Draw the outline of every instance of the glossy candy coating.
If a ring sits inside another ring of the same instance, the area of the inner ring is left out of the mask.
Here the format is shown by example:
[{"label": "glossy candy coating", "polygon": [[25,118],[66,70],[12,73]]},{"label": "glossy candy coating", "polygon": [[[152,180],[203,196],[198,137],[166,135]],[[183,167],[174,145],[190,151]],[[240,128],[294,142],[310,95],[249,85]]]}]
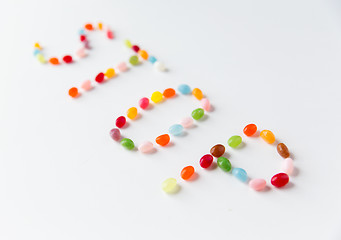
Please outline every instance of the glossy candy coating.
[{"label": "glossy candy coating", "polygon": [[274,143],[275,141],[275,137],[273,133],[269,130],[263,130],[262,132],[261,130],[260,136],[263,140],[270,144]]},{"label": "glossy candy coating", "polygon": [[138,148],[139,151],[143,153],[148,153],[152,152],[153,148],[154,150],[153,144],[149,141],[145,141],[147,142],[142,143]]},{"label": "glossy candy coating", "polygon": [[148,58],[148,53],[144,50],[139,50],[138,53],[144,60],[147,60]]},{"label": "glossy candy coating", "polygon": [[266,181],[263,179],[252,179],[251,181],[250,179],[249,186],[249,187],[256,191],[261,191],[265,189],[266,185]]},{"label": "glossy candy coating", "polygon": [[200,103],[201,103],[202,108],[206,111],[210,111],[211,109],[210,101],[206,98],[203,98]]},{"label": "glossy candy coating", "polygon": [[163,100],[163,96],[161,92],[157,91],[153,93],[150,99],[155,103],[158,103],[162,101]]},{"label": "glossy candy coating", "polygon": [[149,56],[148,61],[152,63],[153,64],[158,60],[153,56]]},{"label": "glossy candy coating", "polygon": [[109,68],[109,70],[108,68],[105,74],[105,76],[109,79],[115,76],[115,70],[113,68]]},{"label": "glossy candy coating", "polygon": [[115,123],[116,125],[116,127],[121,128],[126,124],[126,118],[123,116],[121,116],[117,118]]},{"label": "glossy candy coating", "polygon": [[94,29],[92,24],[89,23],[84,26],[85,28],[86,29],[90,31]]},{"label": "glossy candy coating", "polygon": [[193,123],[193,118],[189,117],[184,117],[186,118],[182,119],[180,124],[185,128],[189,128],[192,127]]},{"label": "glossy candy coating", "polygon": [[72,63],[73,60],[71,56],[70,55],[66,55],[63,57],[63,61],[66,63]]},{"label": "glossy candy coating", "polygon": [[217,158],[221,157],[225,152],[225,148],[224,145],[221,144],[217,144],[211,148],[210,151],[211,155],[212,155]]},{"label": "glossy candy coating", "polygon": [[292,175],[294,169],[293,160],[291,158],[288,158],[284,159],[284,160],[281,166],[281,170],[285,173],[289,175]]},{"label": "glossy candy coating", "polygon": [[185,84],[181,84],[178,88],[179,92],[183,94],[187,94],[191,93],[191,89],[189,85]]},{"label": "glossy candy coating", "polygon": [[242,142],[242,138],[240,136],[236,135],[231,137],[230,137],[228,141],[228,145],[233,148],[237,148],[241,143]]},{"label": "glossy candy coating", "polygon": [[131,48],[132,46],[131,42],[129,41],[131,40],[125,40],[124,43],[128,48]]},{"label": "glossy candy coating", "polygon": [[127,117],[132,120],[135,119],[138,113],[138,111],[136,107],[132,107],[128,109],[127,112]]},{"label": "glossy candy coating", "polygon": [[166,179],[166,180],[162,182],[162,190],[167,193],[174,193],[174,192],[176,189],[177,183],[176,179],[172,178],[170,178]]},{"label": "glossy candy coating", "polygon": [[213,161],[213,157],[209,154],[207,154],[202,157],[201,158],[199,162],[201,167],[203,168],[207,168],[210,167]]},{"label": "glossy candy coating", "polygon": [[257,131],[257,126],[254,124],[248,124],[248,125],[244,127],[243,131],[245,135],[250,137],[250,136],[254,135]]},{"label": "glossy candy coating", "polygon": [[139,46],[135,45],[133,45],[132,48],[132,50],[136,52],[137,53],[138,53],[140,49]]},{"label": "glossy candy coating", "polygon": [[122,63],[119,63],[117,67],[119,70],[119,71],[123,72],[127,71],[128,68],[126,63],[124,62],[120,62]]},{"label": "glossy candy coating", "polygon": [[109,133],[112,139],[116,141],[120,141],[121,139],[121,134],[119,129],[118,128],[115,128],[111,129]]},{"label": "glossy candy coating", "polygon": [[181,175],[181,178],[185,180],[189,180],[193,175],[195,171],[194,167],[192,166],[187,166],[183,168],[180,175]]},{"label": "glossy candy coating", "polygon": [[157,144],[159,144],[161,146],[166,146],[170,141],[170,136],[168,134],[165,134],[158,136],[155,140]]},{"label": "glossy candy coating", "polygon": [[139,103],[140,108],[145,109],[147,109],[149,105],[149,99],[145,97],[144,97],[140,99],[138,103]]},{"label": "glossy candy coating", "polygon": [[227,172],[231,171],[232,167],[232,166],[230,162],[227,158],[223,157],[219,157],[217,160],[217,164],[219,168],[220,168],[224,171]]},{"label": "glossy candy coating", "polygon": [[171,135],[178,136],[182,134],[184,127],[182,125],[178,124],[176,124],[172,125],[169,129],[169,132]]},{"label": "glossy candy coating", "polygon": [[134,66],[139,64],[139,60],[137,56],[133,55],[135,56],[131,56],[129,60],[130,64],[134,65]]},{"label": "glossy candy coating", "polygon": [[275,175],[271,178],[271,184],[276,187],[279,188],[285,186],[289,181],[289,176],[285,173],[279,173]]},{"label": "glossy candy coating", "polygon": [[232,170],[232,174],[239,180],[243,182],[247,182],[248,178],[247,174],[245,170],[241,168],[235,168]]},{"label": "glossy candy coating", "polygon": [[175,96],[176,93],[174,89],[172,88],[168,88],[164,90],[163,95],[165,98],[173,98],[171,97]]},{"label": "glossy candy coating", "polygon": [[121,143],[122,146],[129,150],[130,150],[134,149],[135,145],[134,147],[134,143],[131,139],[125,138],[123,138],[120,143]]},{"label": "glossy candy coating", "polygon": [[79,93],[77,88],[75,87],[73,87],[69,89],[69,95],[74,98],[76,98],[77,97]]},{"label": "glossy candy coating", "polygon": [[277,150],[280,156],[284,158],[288,158],[290,157],[290,153],[287,147],[284,143],[279,143],[277,146]]},{"label": "glossy candy coating", "polygon": [[203,94],[201,90],[198,88],[194,88],[192,92],[192,96],[193,95],[199,100],[201,100],[203,98]]},{"label": "glossy candy coating", "polygon": [[201,108],[197,108],[199,109],[195,109],[192,113],[191,115],[193,119],[198,120],[200,120],[204,115],[204,110]]},{"label": "glossy candy coating", "polygon": [[54,65],[58,65],[59,63],[59,62],[58,58],[53,58],[55,57],[51,58],[50,57],[49,62]]},{"label": "glossy candy coating", "polygon": [[87,40],[85,35],[80,35],[80,41],[83,42]]},{"label": "glossy candy coating", "polygon": [[101,72],[95,77],[95,81],[99,83],[102,83],[104,80],[104,75],[105,77],[104,73]]},{"label": "glossy candy coating", "polygon": [[82,83],[81,88],[86,91],[88,91],[92,89],[92,85],[90,80],[87,80]]}]

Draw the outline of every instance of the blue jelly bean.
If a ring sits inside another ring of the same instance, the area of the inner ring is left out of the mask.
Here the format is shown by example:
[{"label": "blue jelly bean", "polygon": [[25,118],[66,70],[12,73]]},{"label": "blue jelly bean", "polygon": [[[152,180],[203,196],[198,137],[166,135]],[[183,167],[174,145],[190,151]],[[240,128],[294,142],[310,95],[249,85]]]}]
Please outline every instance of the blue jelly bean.
[{"label": "blue jelly bean", "polygon": [[178,124],[176,124],[172,125],[169,129],[169,133],[172,135],[177,136],[182,134],[184,127],[182,125]]},{"label": "blue jelly bean", "polygon": [[85,30],[84,29],[80,29],[79,31],[79,35],[84,35],[85,34]]},{"label": "blue jelly bean", "polygon": [[183,84],[179,86],[178,89],[180,92],[180,93],[185,94],[189,94],[191,93],[191,89],[190,86],[187,85],[187,84]]},{"label": "blue jelly bean", "polygon": [[35,56],[40,53],[42,52],[38,49],[35,49],[33,53],[34,55]]},{"label": "blue jelly bean", "polygon": [[241,168],[235,168],[232,170],[232,174],[238,179],[243,182],[247,182],[248,178],[247,174],[245,170]]},{"label": "blue jelly bean", "polygon": [[153,56],[149,56],[148,61],[152,63],[153,64],[158,60]]}]

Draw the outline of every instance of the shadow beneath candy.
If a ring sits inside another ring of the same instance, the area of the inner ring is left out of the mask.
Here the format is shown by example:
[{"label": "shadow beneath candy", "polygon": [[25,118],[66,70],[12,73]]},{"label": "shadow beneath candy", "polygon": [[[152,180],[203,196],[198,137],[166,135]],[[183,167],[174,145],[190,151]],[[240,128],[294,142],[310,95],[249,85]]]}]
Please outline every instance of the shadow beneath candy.
[{"label": "shadow beneath candy", "polygon": [[157,150],[154,146],[153,149],[152,149],[148,152],[143,153],[149,155],[157,153]]},{"label": "shadow beneath candy", "polygon": [[212,162],[212,164],[207,168],[205,169],[211,171],[217,169],[218,166],[216,162]]},{"label": "shadow beneath candy", "polygon": [[134,121],[138,120],[142,118],[142,116],[139,112],[133,120]]},{"label": "shadow beneath candy", "polygon": [[183,132],[179,135],[176,135],[176,137],[184,137],[188,135],[188,132],[185,131],[181,131]]},{"label": "shadow beneath candy", "polygon": [[229,153],[226,152],[221,156],[226,158],[229,159],[230,157]]},{"label": "shadow beneath candy", "polygon": [[181,190],[181,186],[178,184],[177,184],[172,191],[168,192],[168,194],[172,194],[170,195],[175,194],[176,194]]},{"label": "shadow beneath candy", "polygon": [[291,182],[288,183],[288,184],[283,187],[279,188],[282,189],[290,189],[294,187],[295,185]]},{"label": "shadow beneath candy", "polygon": [[167,148],[172,147],[176,144],[174,142],[170,142],[165,146],[162,146],[163,148]]},{"label": "shadow beneath candy", "polygon": [[200,176],[197,172],[192,173],[194,174],[186,181],[191,182],[196,181]]},{"label": "shadow beneath candy", "polygon": [[300,171],[297,167],[294,167],[293,171],[291,175],[291,176],[295,177],[299,175]]},{"label": "shadow beneath candy", "polygon": [[121,129],[125,129],[129,127],[130,125],[129,121],[128,123],[127,121],[123,127],[121,127]]},{"label": "shadow beneath candy", "polygon": [[233,149],[239,149],[237,150],[242,149],[246,147],[246,143],[245,142],[241,142],[236,148]]},{"label": "shadow beneath candy", "polygon": [[261,131],[257,130],[256,133],[251,136],[246,136],[250,138],[255,138],[260,137],[260,132]]},{"label": "shadow beneath candy", "polygon": [[202,122],[207,120],[209,117],[206,113],[201,119],[197,120],[198,122]]},{"label": "shadow beneath candy", "polygon": [[150,110],[154,109],[154,105],[150,103],[146,109],[143,110]]},{"label": "shadow beneath candy", "polygon": [[208,111],[206,112],[213,112],[215,109],[215,107],[211,105]]},{"label": "shadow beneath candy", "polygon": [[271,187],[269,186],[267,186],[261,191],[258,192],[267,192],[271,191]]}]

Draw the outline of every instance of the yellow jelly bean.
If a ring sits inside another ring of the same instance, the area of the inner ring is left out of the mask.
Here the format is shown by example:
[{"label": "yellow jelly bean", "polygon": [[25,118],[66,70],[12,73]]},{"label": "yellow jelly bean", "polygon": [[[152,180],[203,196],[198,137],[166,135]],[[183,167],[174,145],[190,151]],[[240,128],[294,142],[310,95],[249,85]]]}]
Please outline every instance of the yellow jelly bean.
[{"label": "yellow jelly bean", "polygon": [[194,88],[192,92],[193,95],[199,100],[201,100],[203,98],[203,94],[201,90],[198,88]]},{"label": "yellow jelly bean", "polygon": [[36,55],[37,58],[39,62],[45,64],[47,62],[45,58],[42,54],[40,54],[40,53]]},{"label": "yellow jelly bean", "polygon": [[108,68],[105,74],[105,75],[107,78],[111,78],[115,76],[115,70],[113,68],[109,68],[109,70]]},{"label": "yellow jelly bean", "polygon": [[138,108],[132,107],[128,109],[127,112],[127,116],[128,118],[133,120],[134,119],[136,118],[138,112],[137,109]]},{"label": "yellow jelly bean", "polygon": [[37,41],[34,45],[34,47],[40,50],[42,50],[42,49],[39,43]]},{"label": "yellow jelly bean", "polygon": [[153,93],[151,97],[151,99],[154,103],[158,103],[162,101],[163,97],[163,94],[161,92],[157,91]]},{"label": "yellow jelly bean", "polygon": [[176,191],[177,183],[176,179],[172,178],[169,178],[164,181],[163,180],[162,186],[162,190],[167,193],[174,193]]},{"label": "yellow jelly bean", "polygon": [[99,31],[100,30],[104,29],[103,28],[103,25],[100,21],[98,24]]},{"label": "yellow jelly bean", "polygon": [[124,42],[127,47],[130,48],[132,47],[132,44],[129,40],[125,40]]},{"label": "yellow jelly bean", "polygon": [[275,141],[275,137],[273,133],[269,130],[263,130],[262,132],[261,130],[260,136],[263,140],[270,144],[274,143]]}]

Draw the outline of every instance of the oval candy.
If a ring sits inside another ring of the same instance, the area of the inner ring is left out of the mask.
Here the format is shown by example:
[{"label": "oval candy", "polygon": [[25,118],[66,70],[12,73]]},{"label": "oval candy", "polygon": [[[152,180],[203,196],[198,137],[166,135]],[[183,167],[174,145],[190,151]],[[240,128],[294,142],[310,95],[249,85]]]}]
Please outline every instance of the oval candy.
[{"label": "oval candy", "polygon": [[159,144],[161,146],[166,146],[170,141],[170,136],[168,134],[165,134],[158,136],[155,140],[157,144]]},{"label": "oval candy", "polygon": [[147,153],[151,152],[154,148],[152,143],[149,141],[145,141],[147,142],[142,143],[138,148],[139,151],[143,153]]},{"label": "oval candy", "polygon": [[230,162],[227,158],[223,157],[219,157],[217,160],[217,163],[218,167],[222,169],[223,171],[228,172],[232,169],[232,166]]},{"label": "oval candy", "polygon": [[254,124],[248,124],[248,125],[244,127],[243,131],[245,135],[250,137],[250,136],[254,135],[257,131],[257,126]]},{"label": "oval candy", "polygon": [[181,172],[181,178],[185,180],[189,180],[193,175],[195,171],[194,167],[192,166],[187,166],[183,168]]},{"label": "oval candy", "polygon": [[120,143],[121,143],[122,146],[129,150],[135,149],[134,148],[135,146],[133,141],[132,140],[127,138],[123,138]]},{"label": "oval candy", "polygon": [[289,176],[285,173],[279,173],[275,175],[271,178],[271,184],[276,187],[279,188],[284,187],[289,181]]},{"label": "oval candy", "polygon": [[251,188],[256,191],[261,191],[265,189],[266,185],[266,181],[263,179],[252,179],[249,183],[250,188]]},{"label": "oval candy", "polygon": [[198,109],[193,110],[192,115],[191,113],[192,118],[196,120],[200,120],[204,115],[204,110],[202,108],[198,108]]},{"label": "oval candy", "polygon": [[241,168],[234,168],[232,171],[233,176],[234,176],[239,180],[243,182],[247,182],[248,178],[247,174],[245,170]]},{"label": "oval candy", "polygon": [[174,192],[176,189],[177,183],[176,179],[172,178],[169,178],[164,181],[163,180],[162,186],[162,190],[167,193],[174,193]]},{"label": "oval candy", "polygon": [[181,135],[184,129],[185,128],[181,125],[179,124],[176,124],[172,125],[169,129],[169,133],[172,135],[177,136]]},{"label": "oval candy", "polygon": [[284,143],[279,143],[277,146],[277,150],[280,156],[284,158],[288,158],[290,157],[290,153],[287,147]]},{"label": "oval candy", "polygon": [[233,148],[237,148],[241,143],[242,142],[242,138],[240,136],[236,135],[231,137],[230,137],[228,141],[228,145]]},{"label": "oval candy", "polygon": [[269,130],[263,130],[262,132],[261,130],[260,136],[263,140],[270,144],[274,143],[275,141],[275,137],[273,133]]},{"label": "oval candy", "polygon": [[217,158],[221,157],[225,152],[225,148],[224,145],[221,144],[217,144],[211,148],[210,151],[211,155],[212,155]]},{"label": "oval candy", "polygon": [[204,168],[209,168],[207,167],[211,166],[211,165],[213,161],[213,157],[209,154],[207,154],[202,157],[201,158],[199,162],[201,167]]}]

